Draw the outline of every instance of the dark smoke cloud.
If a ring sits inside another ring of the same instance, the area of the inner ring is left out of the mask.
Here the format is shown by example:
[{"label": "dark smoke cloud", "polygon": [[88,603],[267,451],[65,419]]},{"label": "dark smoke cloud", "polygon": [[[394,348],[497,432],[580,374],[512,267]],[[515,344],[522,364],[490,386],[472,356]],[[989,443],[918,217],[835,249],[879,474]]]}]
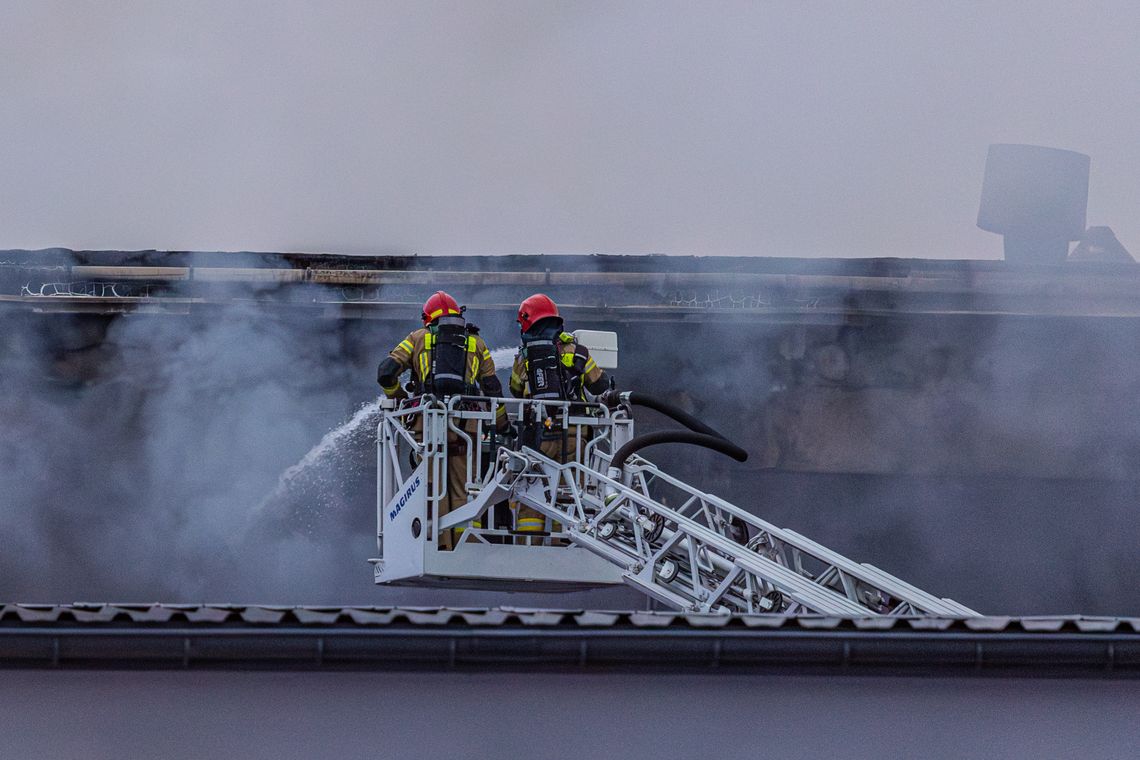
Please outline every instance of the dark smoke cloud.
[{"label": "dark smoke cloud", "polygon": [[[1140,415],[1132,411],[1139,346],[1127,325],[1107,321],[987,319],[898,320],[811,328],[756,322],[645,323],[590,324],[621,332],[620,385],[666,397],[698,414],[752,453],[747,467],[707,453],[663,447],[647,454],[678,476],[861,561],[868,561],[927,589],[987,612],[1125,614],[1137,609],[1134,516],[1140,468]],[[234,294],[237,305],[182,315],[128,315],[108,319],[11,311],[2,334],[0,388],[0,529],[8,539],[0,557],[0,599],[50,601],[96,600],[253,601],[265,603],[440,604],[638,607],[644,600],[626,589],[549,597],[373,587],[366,559],[375,554],[374,431],[366,422],[316,465],[281,486],[280,477],[318,442],[375,396],[374,365],[416,322],[330,319],[257,303],[252,292]],[[479,318],[490,346],[511,346],[517,338],[508,314],[485,312]],[[511,302],[529,293],[466,287],[455,294],[472,303]],[[643,430],[662,428],[665,421],[642,409],[637,416]]]},{"label": "dark smoke cloud", "polygon": [[[350,366],[330,360],[339,351],[335,322],[309,324],[302,333],[256,310],[237,309],[209,317],[130,317],[112,320],[98,349],[104,356],[97,376],[81,384],[71,383],[52,362],[82,360],[34,347],[42,363],[21,374],[5,374],[3,451],[9,459],[0,472],[6,503],[5,520],[17,520],[24,530],[5,529],[22,559],[5,568],[6,597],[83,592],[149,598],[168,594],[191,599],[205,592],[212,565],[229,561],[233,538],[243,530],[248,510],[270,489],[283,464],[303,454],[326,419],[338,417],[349,404]],[[68,332],[63,319],[25,320],[16,329]]]}]

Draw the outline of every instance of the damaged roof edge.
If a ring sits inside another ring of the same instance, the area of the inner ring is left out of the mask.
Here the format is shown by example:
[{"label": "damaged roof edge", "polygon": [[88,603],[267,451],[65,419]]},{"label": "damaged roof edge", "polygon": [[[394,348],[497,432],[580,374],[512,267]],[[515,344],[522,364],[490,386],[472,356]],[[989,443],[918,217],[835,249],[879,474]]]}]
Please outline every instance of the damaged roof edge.
[{"label": "damaged roof edge", "polygon": [[856,276],[908,277],[918,273],[948,275],[987,273],[1072,273],[1140,276],[1140,267],[1134,262],[1068,261],[1061,264],[1032,264],[980,258],[942,259],[923,258],[918,251],[908,255],[865,258],[746,255],[720,256],[602,253],[471,255],[427,255],[401,254],[353,255],[326,253],[182,251],[140,250],[136,251],[49,249],[0,249],[0,265],[23,267],[202,267],[280,269],[326,269],[403,271],[476,270],[487,273],[517,270],[542,274],[549,271],[728,273],[825,274]]}]

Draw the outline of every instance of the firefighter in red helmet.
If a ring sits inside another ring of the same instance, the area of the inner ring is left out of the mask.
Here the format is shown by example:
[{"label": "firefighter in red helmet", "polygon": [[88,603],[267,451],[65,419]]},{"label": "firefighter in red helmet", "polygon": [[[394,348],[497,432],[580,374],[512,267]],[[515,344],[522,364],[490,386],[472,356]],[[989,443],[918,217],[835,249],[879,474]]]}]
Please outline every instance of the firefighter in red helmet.
[{"label": "firefighter in red helmet", "polygon": [[[590,356],[587,348],[577,343],[574,336],[563,330],[564,323],[556,305],[547,295],[541,293],[530,296],[520,304],[517,319],[521,331],[522,345],[516,356],[509,383],[512,394],[517,397],[568,400],[586,400],[586,390],[593,396],[600,396],[609,390],[609,378]],[[533,376],[539,359],[551,352],[562,370],[541,378]],[[549,345],[554,351],[546,351]]]},{"label": "firefighter in red helmet", "polygon": [[[573,335],[564,331],[564,323],[556,305],[547,295],[541,293],[530,296],[520,304],[517,319],[521,332],[522,344],[513,365],[508,388],[515,397],[554,401],[577,400],[586,401],[588,394],[607,404],[616,397],[609,378],[590,356],[588,349],[577,342]],[[538,447],[545,455],[564,463],[574,456],[578,445],[578,431],[564,431],[556,424],[538,429]],[[524,506],[519,506],[516,518],[516,531],[521,532],[542,532],[545,528],[545,521],[539,512]]]},{"label": "firefighter in red helmet", "polygon": [[[475,326],[468,324],[457,301],[446,292],[437,291],[426,300],[421,313],[423,327],[415,330],[399,343],[378,366],[377,379],[385,395],[391,398],[404,398],[408,395],[400,386],[399,377],[406,370],[412,370],[411,396],[431,394],[441,398],[458,394],[502,397],[503,391],[489,350]],[[448,438],[447,492],[439,506],[439,517],[466,504],[467,456],[459,436],[449,431]],[[452,550],[463,528],[441,532],[439,543],[441,548]],[[507,426],[505,408],[496,409],[500,429]],[[417,415],[414,430],[422,433],[423,418]]]}]

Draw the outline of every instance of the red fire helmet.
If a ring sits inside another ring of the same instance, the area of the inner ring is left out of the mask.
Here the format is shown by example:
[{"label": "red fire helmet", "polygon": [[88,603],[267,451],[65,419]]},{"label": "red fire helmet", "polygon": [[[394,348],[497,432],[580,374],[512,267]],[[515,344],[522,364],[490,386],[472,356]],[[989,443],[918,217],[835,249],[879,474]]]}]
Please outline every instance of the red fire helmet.
[{"label": "red fire helmet", "polygon": [[535,322],[548,317],[560,317],[556,304],[546,295],[539,293],[529,297],[520,304],[517,320],[524,332],[530,329]]},{"label": "red fire helmet", "polygon": [[454,298],[444,291],[437,291],[425,301],[422,314],[423,324],[426,326],[441,316],[448,315],[461,315],[460,307]]}]

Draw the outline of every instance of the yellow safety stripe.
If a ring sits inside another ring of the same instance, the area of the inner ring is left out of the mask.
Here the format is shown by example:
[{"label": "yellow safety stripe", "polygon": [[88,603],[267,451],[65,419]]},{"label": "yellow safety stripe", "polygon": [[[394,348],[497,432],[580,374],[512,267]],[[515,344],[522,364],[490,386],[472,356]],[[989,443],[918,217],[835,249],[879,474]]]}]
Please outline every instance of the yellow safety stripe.
[{"label": "yellow safety stripe", "polygon": [[[443,309],[439,309],[430,313],[428,316],[429,322],[443,315],[445,310]],[[448,308],[446,312],[450,315],[453,314],[457,315],[461,313],[461,312]]]},{"label": "yellow safety stripe", "polygon": [[425,349],[431,349],[434,344],[435,340],[435,334],[429,331],[424,334],[424,345]]},{"label": "yellow safety stripe", "polygon": [[[471,522],[471,527],[478,529],[481,529],[483,526],[482,522],[478,520]],[[465,526],[457,526],[455,529],[457,533],[461,533],[465,530]]]},{"label": "yellow safety stripe", "polygon": [[384,393],[388,396],[392,396],[399,388],[399,384],[398,380],[390,386],[381,386]]},{"label": "yellow safety stripe", "polygon": [[506,415],[506,407],[501,405],[497,407],[495,414],[497,418]]},{"label": "yellow safety stripe", "polygon": [[410,354],[413,350],[413,345],[411,341],[405,338],[397,347],[403,349]]},{"label": "yellow safety stripe", "polygon": [[542,532],[545,527],[545,520],[542,518],[534,518],[525,517],[516,519],[516,532]]},{"label": "yellow safety stripe", "polygon": [[584,372],[588,374],[597,367],[596,363],[591,356],[586,363]]},{"label": "yellow safety stripe", "polygon": [[420,368],[419,377],[421,381],[425,381],[429,373],[429,355],[426,350],[419,355]]},{"label": "yellow safety stripe", "polygon": [[483,357],[481,357],[485,360],[490,360],[491,358],[491,353],[489,349],[485,349],[483,353]]},{"label": "yellow safety stripe", "polygon": [[479,358],[477,346],[477,338],[471,334],[466,337],[466,351],[470,356],[470,360],[467,369],[467,376],[464,381],[473,386],[477,382],[478,374]]}]

